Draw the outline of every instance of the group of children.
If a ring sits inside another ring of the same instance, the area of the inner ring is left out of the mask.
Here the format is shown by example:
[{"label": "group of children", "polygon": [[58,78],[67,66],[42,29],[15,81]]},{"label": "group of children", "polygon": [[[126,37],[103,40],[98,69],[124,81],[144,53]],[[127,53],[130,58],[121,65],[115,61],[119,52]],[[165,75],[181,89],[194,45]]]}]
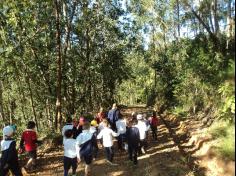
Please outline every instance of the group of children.
[{"label": "group of children", "polygon": [[[111,129],[111,125],[105,113],[101,110],[91,122],[85,120],[85,118],[81,117],[78,122],[71,119],[73,118],[68,118],[66,123],[62,130],[64,153],[63,164],[64,162],[64,176],[67,176],[70,168],[72,167],[72,174],[76,176],[76,170],[79,162],[83,161],[85,164],[85,175],[90,176],[91,165],[92,161],[96,159],[98,150],[98,141],[100,141],[105,152],[106,160],[110,165],[118,165],[113,162],[114,154],[113,138],[117,138],[118,148],[121,152],[123,149],[128,150],[129,160],[133,162],[134,166],[138,164],[137,156],[143,153],[144,155],[147,144],[146,138],[149,128],[151,128],[153,133],[153,138],[157,139],[157,131],[158,119],[155,111],[152,116],[147,121],[141,113],[137,115],[133,114],[131,119],[124,119],[121,114],[114,123],[115,125],[115,130]],[[0,176],[6,176],[10,169],[15,176],[23,176],[18,161],[18,153],[26,152],[29,159],[24,168],[26,169],[34,169],[36,165],[37,151],[37,146],[42,143],[37,139],[37,135],[35,130],[35,124],[33,121],[29,121],[26,129],[22,134],[20,145],[20,149],[16,151],[16,142],[13,138],[14,132],[15,129],[11,126],[4,127],[3,132],[3,139],[1,142]]]},{"label": "group of children", "polygon": [[71,124],[72,120],[70,117],[67,121],[67,124],[63,127],[62,132],[63,137],[64,153],[64,176],[67,176],[70,168],[72,167],[72,174],[75,175],[78,162],[84,161],[85,165],[85,176],[90,176],[90,165],[92,161],[96,159],[98,150],[98,141],[100,141],[104,149],[107,163],[114,166],[118,164],[113,162],[114,154],[113,138],[117,138],[118,148],[121,151],[125,149],[128,150],[129,159],[135,165],[139,164],[137,159],[138,155],[145,154],[145,150],[147,145],[147,134],[150,127],[153,134],[153,139],[157,140],[157,126],[159,123],[158,118],[155,111],[153,114],[147,121],[141,113],[137,115],[133,114],[132,118],[128,120],[124,119],[121,114],[115,122],[115,130],[113,130],[108,120],[105,116],[98,121],[97,116],[90,123],[83,118],[79,120],[79,124],[77,123]]}]

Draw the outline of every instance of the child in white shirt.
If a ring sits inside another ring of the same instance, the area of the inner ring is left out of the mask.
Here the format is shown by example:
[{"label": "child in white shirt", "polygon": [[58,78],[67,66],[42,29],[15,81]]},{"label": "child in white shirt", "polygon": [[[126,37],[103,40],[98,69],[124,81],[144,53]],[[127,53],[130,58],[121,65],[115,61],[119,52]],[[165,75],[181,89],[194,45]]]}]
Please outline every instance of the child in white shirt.
[{"label": "child in white shirt", "polygon": [[146,153],[145,149],[147,146],[146,135],[149,128],[149,126],[147,126],[146,122],[143,118],[143,115],[142,114],[138,114],[137,116],[138,124],[135,126],[139,129],[140,137],[140,147],[139,152],[141,155],[141,151],[144,155]]},{"label": "child in white shirt", "polygon": [[90,166],[94,157],[94,151],[93,153],[95,146],[96,148],[97,143],[96,138],[94,134],[90,132],[90,124],[89,122],[85,122],[83,126],[83,130],[81,134],[76,138],[76,146],[78,162],[80,162],[80,160],[83,160],[85,163],[85,176],[89,176],[90,174]]},{"label": "child in white shirt", "polygon": [[77,163],[76,145],[76,141],[77,140],[73,139],[73,131],[70,129],[69,129],[64,132],[65,139],[63,140],[64,148],[64,157],[63,161],[64,165],[64,176],[68,176],[68,173],[71,166],[72,166],[72,175],[74,176],[76,175]]},{"label": "child in white shirt", "polygon": [[119,132],[118,141],[118,148],[121,152],[123,149],[123,145],[125,140],[126,128],[127,127],[126,124],[126,120],[122,118],[124,117],[120,116],[119,117],[118,121],[116,121],[116,127],[118,134]]},{"label": "child in white shirt", "polygon": [[119,136],[119,133],[116,133],[108,127],[108,123],[109,124],[107,120],[103,120],[104,125],[104,129],[101,130],[97,137],[97,139],[101,139],[102,137],[103,141],[103,147],[104,145],[107,161],[108,163],[112,165],[118,165],[113,163],[114,152],[113,145],[113,137],[115,137]]}]

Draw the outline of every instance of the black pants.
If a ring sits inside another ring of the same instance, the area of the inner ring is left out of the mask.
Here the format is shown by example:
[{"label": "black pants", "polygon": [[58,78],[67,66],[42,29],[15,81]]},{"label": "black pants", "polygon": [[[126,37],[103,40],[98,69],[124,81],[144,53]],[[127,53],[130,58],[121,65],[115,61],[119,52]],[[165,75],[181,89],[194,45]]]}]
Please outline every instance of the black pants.
[{"label": "black pants", "polygon": [[151,126],[152,134],[153,139],[157,139],[157,126]]},{"label": "black pants", "polygon": [[134,146],[128,145],[129,160],[134,161],[132,162],[136,165],[138,163],[137,158],[137,156],[139,148],[138,146]]},{"label": "black pants", "polygon": [[71,166],[72,168],[72,174],[76,174],[77,164],[77,157],[73,158],[71,158],[64,156],[63,162],[64,164],[64,176],[68,176],[68,173]]},{"label": "black pants", "polygon": [[11,171],[14,176],[23,176],[23,175],[19,166],[18,161],[17,163],[13,163],[9,164],[9,165],[8,167],[4,169],[2,165],[0,168],[0,176],[4,176],[8,175],[9,170]]},{"label": "black pants", "polygon": [[113,160],[114,155],[114,151],[113,147],[105,147],[105,153],[107,160],[109,160],[111,163]]},{"label": "black pants", "polygon": [[121,150],[123,149],[123,145],[125,141],[125,134],[120,134],[118,137],[118,149]]},{"label": "black pants", "polygon": [[93,148],[93,157],[96,158],[97,158],[98,148],[97,142]]}]

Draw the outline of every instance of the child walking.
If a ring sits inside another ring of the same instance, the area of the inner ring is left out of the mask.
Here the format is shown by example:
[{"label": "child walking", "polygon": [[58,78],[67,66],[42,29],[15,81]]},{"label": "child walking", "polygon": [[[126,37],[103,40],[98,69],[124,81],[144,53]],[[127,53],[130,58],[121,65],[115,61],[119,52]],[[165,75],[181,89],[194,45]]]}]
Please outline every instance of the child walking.
[{"label": "child walking", "polygon": [[25,169],[35,169],[36,165],[37,151],[37,144],[39,144],[42,142],[38,141],[37,136],[35,129],[36,125],[34,121],[29,121],[27,125],[27,129],[22,133],[22,135],[20,143],[20,148],[21,150],[25,150],[27,152],[29,159],[25,167]]},{"label": "child walking", "polygon": [[119,136],[119,133],[116,133],[108,127],[109,124],[107,120],[103,119],[104,127],[99,134],[98,133],[97,139],[102,139],[103,141],[103,145],[105,149],[106,159],[107,157],[107,162],[112,165],[118,165],[114,163],[113,162],[114,153],[113,144],[113,137],[115,137]]},{"label": "child walking", "polygon": [[76,143],[76,141],[77,140],[73,139],[73,130],[69,129],[67,130],[66,130],[64,134],[65,138],[63,142],[64,148],[64,157],[63,161],[64,165],[64,176],[68,176],[68,173],[71,166],[72,168],[72,176],[74,176],[76,175],[77,163]]},{"label": "child walking", "polygon": [[[91,121],[90,132],[94,135],[95,139],[97,138],[98,130],[98,125],[96,120],[95,119]],[[98,151],[98,146],[97,142],[94,144],[93,151],[94,160],[96,160]]]},{"label": "child walking", "polygon": [[96,138],[94,134],[90,132],[90,124],[89,122],[85,122],[83,125],[83,130],[81,134],[76,138],[76,147],[77,159],[79,163],[82,160],[84,160],[85,164],[85,176],[90,176],[90,172],[91,172],[90,166],[92,162],[94,156],[93,155],[93,150],[96,144],[97,143]]},{"label": "child walking", "polygon": [[159,120],[157,116],[156,111],[153,111],[153,114],[151,118],[150,119],[150,127],[151,125],[152,135],[153,139],[157,140],[157,127],[159,123]]},{"label": "child walking", "polygon": [[63,127],[62,130],[63,142],[63,144],[65,139],[66,139],[65,135],[65,131],[70,129],[71,130],[73,131],[73,138],[75,134],[76,136],[76,128],[73,123],[73,121],[71,117],[68,117],[66,121],[66,123]]},{"label": "child walking", "polygon": [[9,171],[10,170],[14,176],[23,176],[21,170],[19,166],[18,160],[18,156],[16,148],[16,141],[12,138],[13,136],[14,131],[12,127],[8,126],[7,126],[3,128],[3,139],[1,142],[1,151],[0,168],[0,175],[3,176],[7,176]]},{"label": "child walking", "polygon": [[131,124],[132,126],[127,129],[126,134],[128,145],[129,160],[132,161],[133,161],[134,165],[137,165],[138,164],[137,155],[139,150],[140,140],[140,136],[139,129],[136,127],[137,123],[137,119],[133,119],[131,122]]},{"label": "child walking", "polygon": [[146,134],[147,130],[148,132],[148,127],[146,123],[146,121],[144,121],[143,116],[142,114],[138,114],[137,117],[138,122],[136,126],[139,130],[140,136],[140,146],[139,153],[142,154],[140,153],[144,154],[146,153],[145,148],[147,147]]},{"label": "child walking", "polygon": [[119,132],[118,141],[118,150],[122,151],[123,150],[123,146],[125,141],[126,127],[126,120],[124,119],[123,118],[121,114],[118,119],[118,121],[116,121],[116,127],[118,134]]}]

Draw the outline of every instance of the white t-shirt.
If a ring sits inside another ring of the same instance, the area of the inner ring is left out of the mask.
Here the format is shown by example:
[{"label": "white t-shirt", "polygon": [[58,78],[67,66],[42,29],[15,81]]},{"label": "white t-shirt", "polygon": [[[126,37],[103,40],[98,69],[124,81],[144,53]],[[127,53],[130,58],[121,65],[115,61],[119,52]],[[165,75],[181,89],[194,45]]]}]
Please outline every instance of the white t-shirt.
[{"label": "white t-shirt", "polygon": [[144,121],[138,120],[138,124],[136,126],[139,130],[140,136],[140,140],[142,140],[146,138],[146,131],[148,131],[148,129],[146,123]]},{"label": "white t-shirt", "polygon": [[77,156],[76,151],[76,140],[72,138],[67,139],[65,138],[63,142],[64,146],[64,156],[68,157],[69,158],[75,158]]},{"label": "white t-shirt", "polygon": [[119,136],[119,133],[115,133],[114,131],[107,127],[106,127],[98,134],[97,139],[99,139],[103,138],[103,146],[105,147],[109,147],[113,146],[113,137],[115,137]]},{"label": "white t-shirt", "polygon": [[117,132],[121,134],[125,134],[126,132],[126,120],[124,119],[119,119],[116,123]]}]

